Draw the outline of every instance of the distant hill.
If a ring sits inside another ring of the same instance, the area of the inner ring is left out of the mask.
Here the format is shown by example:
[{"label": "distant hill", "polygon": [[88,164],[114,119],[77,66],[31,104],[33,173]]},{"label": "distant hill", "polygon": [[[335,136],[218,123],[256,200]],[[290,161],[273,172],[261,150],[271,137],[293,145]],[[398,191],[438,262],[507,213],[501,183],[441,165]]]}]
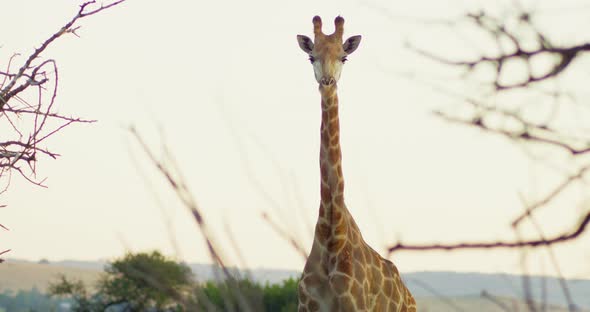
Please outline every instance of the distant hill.
[{"label": "distant hill", "polygon": [[[503,302],[510,305],[515,304],[507,298],[524,298],[523,291],[523,281],[522,276],[503,274],[462,273],[456,272],[417,272],[403,274],[407,284],[421,305],[421,311],[498,311],[498,306],[486,299],[481,298],[482,290],[496,297],[503,298]],[[45,290],[49,281],[53,281],[60,274],[81,279],[90,285],[96,281],[107,263],[103,261],[62,261],[43,264],[19,260],[9,260],[0,265],[0,292],[7,289],[16,290],[20,289],[29,290],[34,286],[41,290]],[[531,294],[536,301],[543,302],[542,298],[546,298],[545,302],[554,306],[567,307],[567,301],[557,278],[533,276],[529,278]],[[298,278],[299,272],[290,270],[264,269],[260,268],[245,272],[234,269],[233,272],[261,283],[278,283],[290,277]],[[566,280],[567,286],[574,301],[578,307],[590,310],[590,280]],[[190,267],[198,280],[217,280],[215,271],[211,265],[190,263]],[[562,311],[557,308],[551,308],[550,311]]]},{"label": "distant hill", "polygon": [[[407,285],[416,297],[434,297],[438,296],[455,298],[460,297],[480,297],[483,290],[494,296],[499,297],[525,298],[522,276],[503,274],[466,273],[448,272],[418,272],[403,275]],[[559,306],[567,306],[567,301],[558,279],[550,277],[530,276],[528,280],[530,292],[534,300],[541,302],[543,297],[547,303]],[[590,280],[567,280],[566,284],[575,304],[579,307],[590,309]],[[546,294],[543,295],[543,288]]]},{"label": "distant hill", "polygon": [[[441,299],[426,297],[418,297],[417,301],[419,312],[456,312],[460,311],[465,312],[492,312],[515,311],[531,311],[522,300],[517,300],[509,298],[499,298],[497,304],[480,296],[468,296],[466,297],[458,297]],[[538,304],[536,306],[536,311],[559,312],[564,312],[573,311],[566,308],[553,305],[547,305],[543,306]],[[575,312],[586,312],[590,311],[586,309],[579,309]]]},{"label": "distant hill", "polygon": [[34,287],[38,289],[42,292],[46,290],[50,281],[55,281],[57,277],[61,274],[65,275],[70,278],[80,279],[88,285],[93,285],[95,281],[99,278],[100,271],[83,269],[78,268],[46,264],[40,264],[32,262],[8,260],[0,265],[0,293],[9,290],[15,291],[20,290],[29,290]]}]

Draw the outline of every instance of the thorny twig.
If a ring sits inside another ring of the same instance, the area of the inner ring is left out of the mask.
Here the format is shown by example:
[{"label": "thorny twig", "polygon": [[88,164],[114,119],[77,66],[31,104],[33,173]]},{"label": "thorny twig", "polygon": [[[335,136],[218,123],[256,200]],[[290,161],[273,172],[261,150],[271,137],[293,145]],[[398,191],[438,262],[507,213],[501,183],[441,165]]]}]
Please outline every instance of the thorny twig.
[{"label": "thorny twig", "polygon": [[[59,83],[57,65],[53,59],[40,60],[43,52],[59,38],[65,34],[74,33],[80,26],[73,26],[81,19],[95,14],[124,2],[126,0],[120,0],[94,8],[95,1],[88,1],[82,4],[75,16],[56,32],[54,33],[29,55],[14,73],[11,68],[19,54],[12,54],[5,71],[0,71],[0,76],[4,76],[0,88],[0,119],[4,117],[8,123],[12,126],[13,132],[12,138],[0,143],[0,167],[4,168],[0,175],[0,178],[7,177],[11,170],[16,171],[29,181],[34,181],[38,185],[43,185],[36,177],[35,165],[38,159],[37,154],[44,154],[56,159],[58,154],[49,152],[47,148],[39,145],[42,142],[73,123],[90,123],[95,121],[78,118],[64,116],[56,112],[54,106]],[[35,96],[37,104],[33,105],[24,100]],[[54,129],[46,130],[50,120],[52,125],[57,124]],[[18,125],[12,122],[13,117],[21,120]],[[53,87],[47,89],[47,84],[51,82]],[[28,164],[27,170],[21,164]]]},{"label": "thorny twig", "polygon": [[[54,33],[29,55],[25,59],[16,71],[12,71],[13,64],[17,61],[21,54],[16,53],[11,56],[4,71],[0,71],[1,80],[0,85],[0,123],[3,118],[7,128],[12,130],[3,132],[3,140],[0,144],[0,194],[7,190],[10,185],[13,171],[17,173],[30,183],[42,187],[46,187],[44,183],[45,179],[36,177],[36,164],[41,154],[55,159],[60,155],[52,152],[45,146],[41,145],[46,140],[73,123],[92,123],[94,120],[63,116],[57,112],[55,106],[59,82],[58,69],[56,61],[52,59],[42,59],[41,55],[59,38],[65,34],[71,33],[77,36],[75,32],[81,26],[73,26],[81,19],[95,14],[124,2],[126,0],[118,0],[108,4],[93,8],[96,1],[88,1],[80,5],[78,12],[62,27]],[[1,255],[9,251],[3,251]]]}]

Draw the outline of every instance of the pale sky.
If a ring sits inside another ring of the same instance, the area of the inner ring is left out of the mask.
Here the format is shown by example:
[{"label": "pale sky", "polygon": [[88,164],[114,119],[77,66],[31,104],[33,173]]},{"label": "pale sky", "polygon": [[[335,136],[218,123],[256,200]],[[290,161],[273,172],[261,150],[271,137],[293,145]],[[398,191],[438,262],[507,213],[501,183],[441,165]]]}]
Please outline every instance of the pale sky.
[{"label": "pale sky", "polygon": [[[477,56],[474,46],[486,47],[485,41],[466,44],[465,38],[474,34],[455,32],[429,21],[455,18],[490,1],[453,0],[389,1],[372,0],[328,1],[180,1],[129,0],[122,5],[81,21],[79,35],[62,38],[42,56],[57,59],[60,72],[59,113],[100,120],[94,125],[74,125],[47,143],[51,150],[64,155],[57,160],[40,159],[38,177],[47,177],[47,190],[14,178],[10,190],[0,197],[0,202],[9,206],[0,211],[0,221],[12,231],[0,233],[0,249],[13,249],[7,257],[35,260],[42,258],[92,260],[119,257],[128,249],[135,251],[157,249],[175,255],[163,216],[167,215],[179,247],[177,258],[203,263],[211,262],[194,222],[124,129],[133,123],[158,152],[161,129],[212,229],[233,265],[301,270],[304,263],[295,250],[264,222],[260,214],[267,211],[280,226],[297,236],[309,249],[319,202],[319,144],[320,100],[310,63],[297,45],[296,34],[312,35],[312,16],[323,16],[326,33],[331,31],[333,18],[340,14],[346,19],[345,36],[362,34],[362,43],[344,67],[339,87],[346,202],[369,244],[379,251],[396,242],[421,243],[515,239],[508,223],[523,210],[518,193],[532,200],[542,195],[562,177],[531,162],[522,149],[503,138],[487,135],[469,128],[449,124],[432,115],[432,110],[456,108],[461,102],[433,89],[429,84],[468,95],[477,91],[473,84],[458,78],[458,71],[427,60],[404,47],[406,42],[449,57]],[[13,52],[28,54],[76,13],[79,1],[64,0],[42,1],[4,1],[0,55],[2,69]],[[434,270],[520,273],[522,253],[496,250],[457,252],[399,252],[391,258],[402,272]],[[590,22],[580,16],[584,1],[524,1],[539,10],[542,27],[568,44],[589,37],[571,29],[588,29]],[[546,208],[538,215],[547,235],[558,233],[574,225],[588,193],[580,186],[559,200],[560,207]],[[564,275],[590,279],[590,234],[576,242],[555,248]],[[545,250],[528,252],[529,273],[555,274]],[[496,1],[489,9],[503,15],[514,1]],[[244,265],[238,259],[225,228],[230,230],[244,257]],[[148,186],[153,186],[166,208],[163,214]]]}]

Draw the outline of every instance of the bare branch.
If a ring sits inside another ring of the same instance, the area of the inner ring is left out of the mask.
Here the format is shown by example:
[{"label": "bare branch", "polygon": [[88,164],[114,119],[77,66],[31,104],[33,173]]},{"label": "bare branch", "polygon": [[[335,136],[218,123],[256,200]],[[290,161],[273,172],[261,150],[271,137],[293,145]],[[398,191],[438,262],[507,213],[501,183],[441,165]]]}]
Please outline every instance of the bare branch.
[{"label": "bare branch", "polygon": [[[81,5],[79,11],[60,29],[43,42],[32,53],[27,56],[16,72],[12,72],[12,66],[20,54],[12,54],[4,71],[0,71],[2,78],[0,85],[0,119],[5,118],[8,130],[3,135],[3,140],[0,144],[0,180],[2,184],[0,188],[0,194],[5,192],[10,185],[13,172],[17,172],[29,183],[45,188],[45,179],[39,179],[36,174],[36,164],[40,155],[56,158],[59,154],[51,152],[40,144],[73,123],[89,123],[95,121],[71,117],[65,117],[56,112],[55,106],[59,83],[58,67],[53,59],[41,59],[41,54],[60,37],[67,33],[74,33],[80,27],[73,25],[79,20],[124,2],[126,0],[119,0],[92,10],[91,6],[95,1],[87,2]],[[24,99],[36,98],[30,103]],[[7,228],[0,224],[3,229]]]},{"label": "bare branch", "polygon": [[[520,23],[526,25],[535,34],[536,48],[532,49],[527,49],[523,48],[519,38],[502,22],[483,12],[466,14],[467,21],[468,20],[479,29],[491,36],[496,44],[497,48],[500,52],[494,55],[484,55],[473,60],[465,61],[457,61],[446,58],[427,51],[410,46],[412,50],[426,57],[447,65],[465,67],[469,72],[477,67],[485,64],[493,66],[496,71],[496,76],[493,83],[496,91],[527,87],[532,84],[558,76],[567,68],[571,65],[573,60],[582,53],[586,53],[590,51],[590,43],[584,43],[576,45],[560,47],[554,45],[534,27],[529,14],[524,12],[517,17]],[[505,64],[513,60],[517,60],[526,63],[530,70],[531,60],[536,55],[551,55],[557,60],[553,66],[542,74],[535,75],[529,70],[526,78],[519,82],[507,84],[501,82],[501,74],[504,72]],[[505,39],[513,44],[510,51],[506,51],[502,42]]]},{"label": "bare branch", "polygon": [[590,169],[590,165],[582,168],[575,174],[568,177],[561,183],[550,192],[544,196],[545,197],[536,202],[527,206],[524,213],[515,218],[511,225],[516,228],[526,217],[531,215],[533,211],[534,211],[540,207],[544,206],[554,199],[558,195],[565,189],[575,181],[582,178],[585,173]]},{"label": "bare branch", "polygon": [[[40,154],[55,158],[60,155],[38,145],[73,123],[90,123],[94,120],[63,116],[56,112],[54,107],[56,100],[59,83],[58,67],[53,59],[39,60],[42,53],[60,37],[66,33],[73,32],[79,27],[74,27],[75,23],[82,18],[92,15],[119,4],[126,0],[119,0],[108,4],[93,8],[95,1],[86,2],[81,5],[76,15],[69,20],[63,27],[48,38],[26,58],[16,72],[11,72],[11,67],[19,54],[12,55],[4,72],[0,72],[4,79],[0,85],[0,118],[5,117],[13,132],[5,134],[6,141],[0,143],[0,179],[12,170],[19,172],[26,180],[37,185],[42,185],[35,176],[36,163]],[[29,104],[26,100],[22,100],[32,94],[37,100],[35,105]],[[46,129],[48,124],[55,125],[54,129]],[[53,84],[50,89],[45,86],[49,83]],[[58,123],[48,123],[51,120]],[[23,93],[28,96],[19,96]],[[19,164],[25,163],[27,167]]]},{"label": "bare branch", "polygon": [[[562,273],[556,256],[552,245],[547,245],[547,250],[551,261],[557,274],[558,279],[560,286],[568,304],[570,311],[574,311],[576,306],[572,298],[571,293],[568,286],[566,281]],[[533,225],[538,234],[541,240],[547,240],[545,235],[540,224],[536,220],[530,212],[525,214]],[[525,206],[525,210],[529,211],[530,207],[527,208],[526,202],[525,202],[523,197],[521,195],[521,200]],[[543,288],[544,293],[547,291]]]},{"label": "bare branch", "polygon": [[[9,102],[11,98],[25,89],[24,88],[15,92],[12,88],[31,66],[32,62],[39,57],[39,55],[47,49],[47,47],[64,34],[72,32],[72,26],[80,19],[94,14],[124,2],[126,0],[119,0],[105,6],[101,6],[100,8],[86,12],[83,11],[90,5],[95,3],[97,1],[90,1],[82,4],[77,14],[59,30],[42,43],[40,47],[35,49],[33,53],[28,57],[18,71],[4,88],[0,90],[0,110],[2,109],[5,103]],[[35,77],[36,70],[34,71],[31,77]],[[41,66],[37,66],[37,70]]]},{"label": "bare branch", "polygon": [[11,249],[6,249],[8,250],[5,250],[1,252],[0,253],[0,263],[3,263],[5,260],[1,258],[2,255],[7,253],[11,251]]},{"label": "bare branch", "polygon": [[77,117],[69,117],[61,115],[57,113],[47,113],[24,109],[13,109],[5,108],[2,113],[24,114],[31,114],[49,117],[66,121],[71,121],[81,123],[94,123],[98,120],[84,119]]},{"label": "bare branch", "polygon": [[120,4],[126,0],[119,0],[104,6],[106,5],[101,5],[101,7],[97,9],[86,12],[84,12],[85,9],[88,5],[96,3],[96,1],[90,1],[83,4],[81,6],[79,13],[80,17],[84,17],[92,15],[109,8]]},{"label": "bare branch", "polygon": [[183,181],[173,175],[172,171],[159,161],[157,159],[134,127],[130,127],[130,131],[145,153],[153,164],[166,179],[179,198],[191,213],[199,228],[207,246],[211,257],[214,262],[219,264],[226,275],[227,279],[232,277],[227,268],[223,259],[215,247],[208,229],[205,223],[201,212],[192,195]]},{"label": "bare branch", "polygon": [[536,126],[524,121],[522,123],[525,129],[521,131],[517,132],[499,128],[493,128],[484,122],[484,118],[480,116],[476,116],[468,120],[447,115],[441,112],[435,112],[436,115],[449,122],[472,126],[488,132],[501,135],[513,140],[520,140],[545,144],[561,148],[573,156],[589,153],[590,151],[590,146],[588,147],[581,148],[573,146],[561,139],[543,136],[529,129],[535,129],[550,133],[556,136],[559,135],[547,127],[543,126]]},{"label": "bare branch", "polygon": [[263,212],[262,214],[262,218],[268,223],[277,234],[290,243],[295,250],[301,255],[305,263],[307,261],[308,257],[308,255],[304,248],[302,247],[296,238],[289,234],[278,226],[278,225],[271,220],[267,213]]},{"label": "bare branch", "polygon": [[414,245],[407,245],[400,242],[393,246],[388,248],[389,255],[397,251],[406,250],[446,250],[446,251],[462,249],[487,249],[510,248],[535,247],[539,247],[562,243],[564,243],[574,239],[581,235],[590,221],[590,213],[589,211],[575,229],[569,232],[564,233],[552,238],[546,239],[529,240],[510,242],[506,241],[486,242],[465,243],[449,244],[436,244]]},{"label": "bare branch", "polygon": [[[251,307],[247,300],[241,292],[234,277],[230,272],[221,253],[221,251],[217,246],[214,239],[213,234],[209,229],[201,211],[181,174],[180,170],[175,166],[174,162],[169,166],[164,165],[161,161],[158,160],[134,127],[131,127],[129,130],[152,163],[168,182],[175,193],[192,215],[207,247],[209,254],[212,259],[221,269],[224,275],[226,282],[230,283],[230,288],[236,295],[241,308],[247,311],[251,311]],[[168,152],[166,157],[171,158]]]}]

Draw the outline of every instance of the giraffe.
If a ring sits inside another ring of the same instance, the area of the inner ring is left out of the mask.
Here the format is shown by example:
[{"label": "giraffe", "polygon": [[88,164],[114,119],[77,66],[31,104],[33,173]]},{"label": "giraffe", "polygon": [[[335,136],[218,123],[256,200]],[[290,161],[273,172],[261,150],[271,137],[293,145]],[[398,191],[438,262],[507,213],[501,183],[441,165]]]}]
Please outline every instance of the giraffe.
[{"label": "giraffe", "polygon": [[314,33],[314,40],[302,35],[297,36],[300,48],[309,55],[319,87],[322,113],[321,126],[320,166],[321,180],[321,200],[318,219],[316,224],[313,245],[298,287],[298,312],[325,311],[399,311],[416,312],[416,304],[413,297],[402,281],[396,266],[390,261],[383,258],[365,242],[357,225],[345,205],[343,196],[344,182],[342,173],[338,110],[337,82],[340,77],[342,66],[347,56],[355,51],[359,45],[362,36],[352,36],[343,43],[343,31],[344,19],[339,16],[335,19],[335,33],[326,36],[322,31],[322,20],[316,15],[313,19]]}]

